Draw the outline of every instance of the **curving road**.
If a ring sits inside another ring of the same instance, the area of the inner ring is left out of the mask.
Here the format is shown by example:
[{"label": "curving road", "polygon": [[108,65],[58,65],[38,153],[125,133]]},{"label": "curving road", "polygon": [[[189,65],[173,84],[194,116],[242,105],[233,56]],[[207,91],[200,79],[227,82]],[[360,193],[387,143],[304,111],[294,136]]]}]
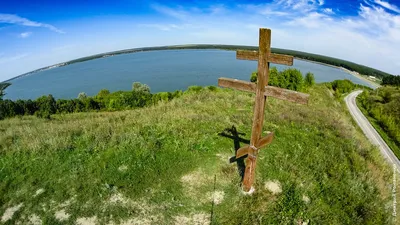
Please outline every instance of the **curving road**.
[{"label": "curving road", "polygon": [[356,104],[356,97],[363,91],[359,90],[351,93],[345,97],[345,101],[348,108],[352,116],[367,137],[372,143],[374,145],[378,146],[383,156],[387,159],[389,163],[394,164],[400,173],[400,162],[398,158],[397,158],[389,147],[373,127],[359,109]]}]

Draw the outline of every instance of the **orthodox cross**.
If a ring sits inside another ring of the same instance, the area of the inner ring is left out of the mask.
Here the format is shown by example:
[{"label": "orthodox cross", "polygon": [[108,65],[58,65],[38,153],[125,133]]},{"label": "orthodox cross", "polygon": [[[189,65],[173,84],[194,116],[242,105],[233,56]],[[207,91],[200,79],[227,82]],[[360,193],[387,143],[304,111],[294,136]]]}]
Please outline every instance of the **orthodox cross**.
[{"label": "orthodox cross", "polygon": [[236,58],[243,60],[258,60],[258,67],[257,84],[228,78],[219,78],[218,83],[219,87],[226,87],[256,93],[251,137],[250,141],[250,145],[240,148],[236,153],[236,159],[247,155],[245,171],[243,182],[243,190],[246,192],[250,192],[254,191],[252,185],[254,181],[257,156],[260,148],[261,148],[272,142],[274,133],[269,132],[265,137],[261,137],[264,117],[264,111],[266,99],[267,96],[273,97],[302,104],[307,104],[309,95],[285,89],[269,86],[268,87],[269,71],[269,63],[282,64],[292,66],[293,64],[293,56],[282,55],[271,53],[271,29],[260,28],[259,39],[259,51],[237,51]]}]

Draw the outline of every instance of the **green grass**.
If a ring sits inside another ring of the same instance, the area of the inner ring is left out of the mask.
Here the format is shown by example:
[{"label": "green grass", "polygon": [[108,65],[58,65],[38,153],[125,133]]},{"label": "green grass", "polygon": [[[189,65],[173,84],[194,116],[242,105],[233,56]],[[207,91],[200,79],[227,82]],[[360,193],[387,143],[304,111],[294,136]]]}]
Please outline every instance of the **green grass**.
[{"label": "green grass", "polygon": [[[74,224],[86,216],[102,224],[111,222],[133,224],[209,224],[297,224],[308,220],[312,224],[391,224],[391,189],[392,169],[387,166],[378,152],[354,126],[344,106],[334,99],[328,89],[321,84],[310,90],[311,98],[308,106],[298,105],[269,98],[266,109],[264,131],[275,131],[275,138],[272,144],[261,150],[257,166],[255,187],[257,192],[251,196],[243,195],[240,188],[240,178],[235,164],[229,164],[228,158],[234,155],[233,141],[217,134],[234,125],[249,140],[251,127],[254,95],[232,90],[202,90],[189,92],[177,99],[148,108],[108,113],[81,113],[55,116],[51,121],[30,117],[12,118],[0,122],[0,217],[8,208],[24,203],[6,224],[27,223],[36,215],[45,224]],[[275,195],[264,187],[269,180],[280,184],[282,192]],[[62,221],[55,216],[63,210],[71,216]],[[40,189],[45,190],[40,195],[34,195]],[[309,202],[302,200],[309,197]]]}]

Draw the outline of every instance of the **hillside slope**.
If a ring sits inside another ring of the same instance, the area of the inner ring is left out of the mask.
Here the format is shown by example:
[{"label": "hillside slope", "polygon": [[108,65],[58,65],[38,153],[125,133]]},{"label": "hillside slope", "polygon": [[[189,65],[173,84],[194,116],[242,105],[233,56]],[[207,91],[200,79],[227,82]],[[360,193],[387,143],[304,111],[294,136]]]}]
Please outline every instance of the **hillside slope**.
[{"label": "hillside slope", "polygon": [[20,223],[71,224],[97,223],[136,224],[210,224],[272,224],[279,223],[288,224],[306,222],[314,224],[386,224],[392,222],[392,169],[385,164],[377,149],[373,148],[359,130],[355,128],[343,103],[338,102],[322,84],[310,90],[311,98],[308,106],[298,105],[268,98],[265,120],[264,131],[274,131],[276,135],[272,144],[261,151],[256,174],[256,193],[251,196],[243,195],[240,188],[240,178],[236,163],[230,164],[228,160],[234,153],[234,140],[218,134],[234,125],[239,132],[246,133],[240,138],[249,139],[250,135],[254,95],[237,91],[219,89],[188,93],[177,99],[148,108],[110,113],[82,113],[56,116],[50,121],[29,117],[7,119],[0,122],[0,220],[7,224]]}]

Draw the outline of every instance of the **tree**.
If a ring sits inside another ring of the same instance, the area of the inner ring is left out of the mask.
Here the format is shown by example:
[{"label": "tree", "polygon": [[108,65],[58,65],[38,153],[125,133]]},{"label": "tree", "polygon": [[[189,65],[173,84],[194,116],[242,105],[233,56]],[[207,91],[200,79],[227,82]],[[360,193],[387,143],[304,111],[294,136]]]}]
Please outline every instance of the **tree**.
[{"label": "tree", "polygon": [[80,92],[82,93],[79,93],[77,98],[82,101],[88,98],[87,97],[87,96],[85,92]]},{"label": "tree", "polygon": [[50,119],[50,115],[51,115],[56,113],[57,105],[55,100],[53,96],[51,95],[47,95],[49,96],[43,96],[37,99],[36,102],[38,106],[39,110],[35,113],[38,117],[43,118]]},{"label": "tree", "polygon": [[102,91],[101,89],[97,95],[97,97],[102,99],[103,98],[104,98],[110,94],[110,91],[106,89],[102,89]]},{"label": "tree", "polygon": [[310,87],[314,85],[315,83],[315,81],[314,74],[310,72],[308,72],[305,77],[305,85],[308,87]]},{"label": "tree", "polygon": [[5,94],[5,89],[11,85],[11,83],[6,83],[2,82],[4,83],[0,83],[0,99],[2,99],[2,98],[6,93]]},{"label": "tree", "polygon": [[134,82],[132,86],[132,90],[136,92],[143,92],[150,93],[150,87],[148,85],[140,83],[141,82]]}]

